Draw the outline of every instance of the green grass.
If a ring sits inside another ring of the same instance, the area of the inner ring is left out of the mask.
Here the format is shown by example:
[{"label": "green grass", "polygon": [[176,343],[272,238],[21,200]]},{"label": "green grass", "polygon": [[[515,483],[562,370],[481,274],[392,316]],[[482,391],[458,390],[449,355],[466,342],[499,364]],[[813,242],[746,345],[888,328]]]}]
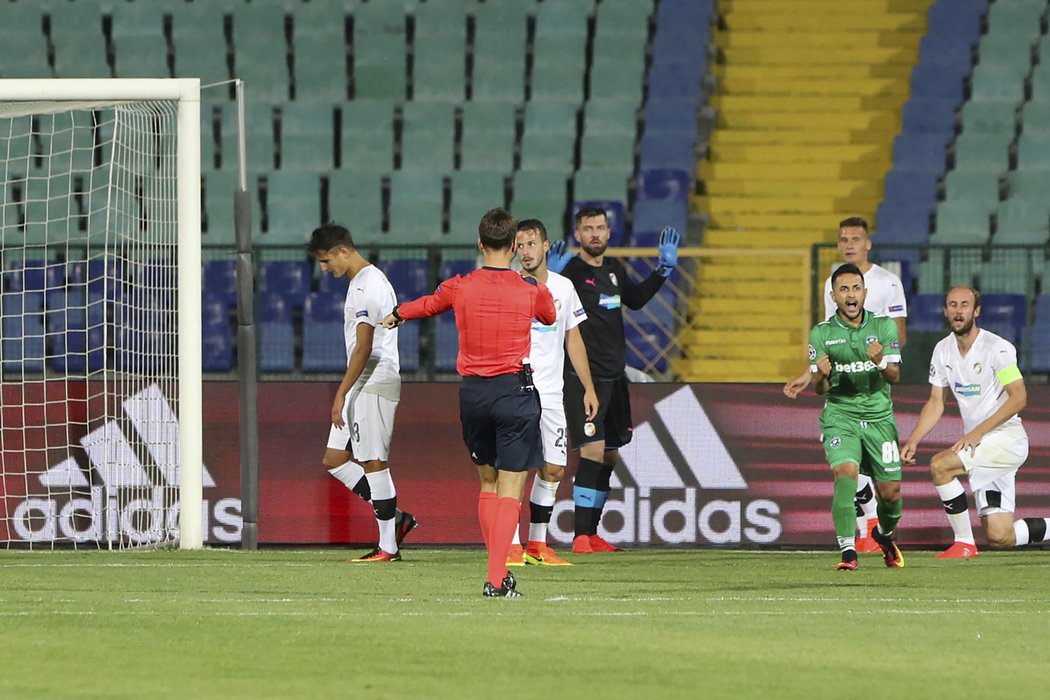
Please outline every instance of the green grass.
[{"label": "green grass", "polygon": [[834,572],[835,553],[700,551],[641,551],[576,558],[577,567],[518,569],[523,600],[493,600],[480,597],[485,565],[480,550],[409,550],[400,565],[350,565],[341,551],[66,552],[0,554],[0,647],[3,651],[1,698],[299,698],[322,697],[415,698],[640,698],[699,697],[812,698],[854,695],[917,697],[1038,697],[1046,688],[1042,664],[1050,639],[1050,552],[983,553],[978,560],[941,562],[927,552],[906,552],[907,569],[887,570],[876,555],[864,555],[858,572]]}]

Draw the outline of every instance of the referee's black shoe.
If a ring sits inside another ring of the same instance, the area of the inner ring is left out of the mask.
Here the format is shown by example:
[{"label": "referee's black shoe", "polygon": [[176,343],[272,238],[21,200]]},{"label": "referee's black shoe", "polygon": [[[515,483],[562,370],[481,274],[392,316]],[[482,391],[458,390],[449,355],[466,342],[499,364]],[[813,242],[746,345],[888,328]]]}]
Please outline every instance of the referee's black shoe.
[{"label": "referee's black shoe", "polygon": [[484,585],[483,592],[483,597],[499,597],[510,598],[523,597],[521,593],[514,588],[509,588],[505,586],[498,588],[494,587],[490,582],[486,581]]},{"label": "referee's black shoe", "polygon": [[405,537],[417,527],[418,523],[415,517],[410,513],[399,510],[395,515],[395,532],[396,544],[400,547]]}]

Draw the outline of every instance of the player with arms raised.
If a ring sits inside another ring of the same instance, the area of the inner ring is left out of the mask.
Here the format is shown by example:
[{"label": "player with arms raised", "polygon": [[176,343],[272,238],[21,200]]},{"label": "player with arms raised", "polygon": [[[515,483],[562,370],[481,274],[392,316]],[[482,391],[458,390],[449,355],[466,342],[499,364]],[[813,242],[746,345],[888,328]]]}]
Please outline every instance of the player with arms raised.
[{"label": "player with arms raised", "polygon": [[903,568],[905,561],[893,539],[902,508],[900,481],[902,476],[897,430],[889,387],[900,379],[900,352],[896,326],[891,319],[873,314],[864,308],[864,278],[857,266],[846,263],[832,274],[832,287],[838,311],[832,318],[814,327],[810,334],[809,357],[817,391],[827,398],[820,419],[823,446],[834,477],[832,514],[841,555],[838,570],[853,570],[857,568],[854,497],[858,472],[866,473],[874,479],[878,503],[879,524],[872,535],[883,550],[886,567]]},{"label": "player with arms raised", "polygon": [[1050,518],[1030,518],[1013,521],[1016,500],[1015,475],[1028,456],[1029,442],[1019,414],[1027,404],[1027,391],[1017,363],[1015,348],[1009,341],[976,325],[976,319],[980,314],[980,294],[972,287],[954,287],[946,294],[944,311],[952,332],[934,348],[930,368],[931,395],[921,412],[918,423],[901,450],[905,464],[914,464],[919,443],[933,428],[943,414],[945,389],[950,387],[959,406],[965,434],[951,448],[937,453],[931,461],[931,477],[943,504],[954,532],[954,544],[936,557],[946,559],[971,558],[978,556],[972,530],[966,493],[957,476],[967,475],[989,543],[992,547],[1005,548],[1047,541]]}]

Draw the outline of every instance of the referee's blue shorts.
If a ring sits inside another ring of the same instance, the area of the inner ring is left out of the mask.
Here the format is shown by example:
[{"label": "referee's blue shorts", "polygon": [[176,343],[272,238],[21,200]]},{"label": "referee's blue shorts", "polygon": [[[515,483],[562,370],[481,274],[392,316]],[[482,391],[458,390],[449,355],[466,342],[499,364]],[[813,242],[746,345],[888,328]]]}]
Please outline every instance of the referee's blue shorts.
[{"label": "referee's blue shorts", "polygon": [[542,466],[543,456],[540,426],[540,404],[537,392],[533,389],[524,389],[516,373],[491,377],[464,376],[460,388],[460,413],[464,442],[475,465],[489,465],[504,471],[524,471]]}]

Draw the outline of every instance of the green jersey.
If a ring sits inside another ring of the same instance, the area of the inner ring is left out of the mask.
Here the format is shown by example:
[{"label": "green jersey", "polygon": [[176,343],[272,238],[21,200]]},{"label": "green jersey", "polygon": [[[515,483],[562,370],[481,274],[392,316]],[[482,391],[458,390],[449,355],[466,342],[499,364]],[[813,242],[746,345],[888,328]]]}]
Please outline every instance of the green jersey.
[{"label": "green jersey", "polygon": [[860,324],[856,329],[844,322],[837,313],[828,320],[815,326],[810,333],[809,356],[812,372],[817,372],[817,360],[826,354],[831,362],[830,387],[826,394],[825,412],[847,416],[853,419],[874,421],[893,417],[889,383],[882,377],[880,370],[867,356],[867,346],[877,340],[883,347],[883,358],[891,363],[900,363],[901,359],[897,327],[893,319],[865,311]]}]

